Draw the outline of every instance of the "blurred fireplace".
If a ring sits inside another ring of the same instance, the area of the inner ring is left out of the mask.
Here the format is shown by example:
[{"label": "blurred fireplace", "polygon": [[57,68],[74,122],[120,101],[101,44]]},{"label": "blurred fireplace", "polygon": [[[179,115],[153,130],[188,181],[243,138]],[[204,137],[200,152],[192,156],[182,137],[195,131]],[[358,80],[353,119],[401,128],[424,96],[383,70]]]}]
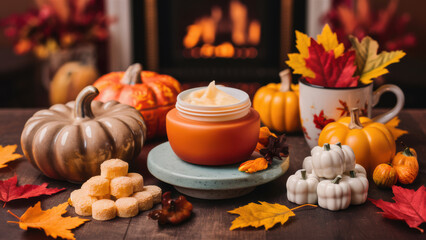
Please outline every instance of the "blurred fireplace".
[{"label": "blurred fireplace", "polygon": [[133,8],[133,52],[135,62],[142,62],[148,69],[171,75],[183,82],[193,82],[217,80],[219,82],[261,82],[278,81],[278,72],[284,68],[286,55],[292,46],[293,26],[292,27],[294,6],[293,0],[270,0],[266,1],[252,0],[222,0],[210,1],[188,0],[179,1],[169,0],[147,0],[141,1],[135,0],[132,2]]}]

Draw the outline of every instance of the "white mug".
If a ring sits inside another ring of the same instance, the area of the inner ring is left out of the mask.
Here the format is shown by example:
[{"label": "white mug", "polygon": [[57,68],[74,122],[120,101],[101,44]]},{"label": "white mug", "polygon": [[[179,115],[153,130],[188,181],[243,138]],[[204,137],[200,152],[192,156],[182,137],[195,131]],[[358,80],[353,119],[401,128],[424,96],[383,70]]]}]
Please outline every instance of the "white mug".
[{"label": "white mug", "polygon": [[373,118],[373,121],[384,123],[388,122],[400,112],[404,104],[404,95],[402,91],[398,86],[391,84],[383,85],[373,92],[373,84],[365,85],[357,87],[345,88],[329,88],[310,84],[304,80],[300,80],[299,85],[300,95],[299,99],[300,109],[300,115],[302,126],[306,141],[311,148],[318,145],[318,141],[319,135],[322,129],[327,123],[335,121],[342,117],[349,116],[350,108],[360,108],[360,115],[371,117],[371,110],[379,101],[380,97],[384,92],[388,91],[392,92],[396,95],[397,101],[396,105],[389,111]]}]

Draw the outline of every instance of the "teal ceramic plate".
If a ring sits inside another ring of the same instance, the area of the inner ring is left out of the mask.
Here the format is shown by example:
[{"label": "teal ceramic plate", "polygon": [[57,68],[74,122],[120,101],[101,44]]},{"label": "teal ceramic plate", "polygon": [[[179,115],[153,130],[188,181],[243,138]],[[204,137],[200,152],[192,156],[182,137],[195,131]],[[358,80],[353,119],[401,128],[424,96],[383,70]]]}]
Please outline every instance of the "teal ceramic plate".
[{"label": "teal ceramic plate", "polygon": [[[172,185],[180,192],[189,196],[205,199],[222,199],[238,197],[246,194],[252,191],[257,186],[272,181],[285,173],[289,166],[289,157],[282,160],[274,159],[272,165],[266,170],[251,174],[238,171],[239,164],[220,166],[204,166],[187,163],[179,158],[173,151],[168,141],[152,149],[148,155],[147,165],[150,173],[160,180]],[[252,159],[257,157],[254,152]]]}]

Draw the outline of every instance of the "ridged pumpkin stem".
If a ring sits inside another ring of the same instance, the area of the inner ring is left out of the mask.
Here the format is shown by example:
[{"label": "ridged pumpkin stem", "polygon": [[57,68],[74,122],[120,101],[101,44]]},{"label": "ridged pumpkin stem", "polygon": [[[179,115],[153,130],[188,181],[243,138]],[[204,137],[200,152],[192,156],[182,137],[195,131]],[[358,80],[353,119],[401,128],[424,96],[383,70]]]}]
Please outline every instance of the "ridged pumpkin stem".
[{"label": "ridged pumpkin stem", "polygon": [[282,70],[279,74],[281,80],[280,91],[282,92],[286,92],[291,91],[290,85],[291,83],[291,74],[289,69]]},{"label": "ridged pumpkin stem", "polygon": [[306,170],[305,169],[301,169],[301,173],[302,179],[306,180]]},{"label": "ridged pumpkin stem", "polygon": [[336,145],[340,147],[341,149],[342,147],[342,146],[341,142],[337,142]]},{"label": "ridged pumpkin stem", "polygon": [[339,184],[339,183],[342,178],[342,177],[343,176],[340,175],[336,176],[336,178],[331,182],[334,184]]},{"label": "ridged pumpkin stem", "polygon": [[359,116],[359,109],[357,108],[352,108],[350,112],[351,121],[348,126],[350,130],[351,129],[362,129],[363,127],[360,121]]},{"label": "ridged pumpkin stem", "polygon": [[323,146],[325,151],[330,151],[331,147],[330,149],[330,144],[329,143],[325,143]]},{"label": "ridged pumpkin stem", "polygon": [[356,173],[353,169],[351,172],[350,170],[350,176],[351,178],[355,178],[356,177]]},{"label": "ridged pumpkin stem", "polygon": [[140,63],[136,63],[129,66],[126,71],[120,82],[123,84],[132,85],[142,83],[142,78],[141,74],[142,70],[142,66]]},{"label": "ridged pumpkin stem", "polygon": [[90,86],[85,87],[78,95],[76,99],[74,111],[74,114],[75,118],[83,118],[87,117],[92,118],[94,117],[92,111],[91,107],[91,103],[93,100],[99,93],[98,89],[93,86],[89,85]]}]

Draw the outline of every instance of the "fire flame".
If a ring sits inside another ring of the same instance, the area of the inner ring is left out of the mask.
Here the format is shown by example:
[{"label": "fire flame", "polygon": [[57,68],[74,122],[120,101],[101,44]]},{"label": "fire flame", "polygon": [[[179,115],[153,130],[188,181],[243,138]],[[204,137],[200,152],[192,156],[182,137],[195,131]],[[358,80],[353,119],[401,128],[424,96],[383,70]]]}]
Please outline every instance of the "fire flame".
[{"label": "fire flame", "polygon": [[[221,8],[216,6],[212,6],[210,16],[204,16],[195,20],[195,22],[187,27],[187,32],[183,39],[183,45],[186,49],[183,56],[189,56],[193,58],[212,58],[216,57],[221,58],[256,58],[258,53],[254,46],[259,45],[261,38],[261,24],[257,19],[251,20],[248,17],[248,11],[247,6],[237,0],[232,0],[229,6],[229,19],[223,17],[223,12]],[[232,42],[226,41],[219,44],[215,44],[217,33],[230,32]],[[201,47],[196,46],[201,42]]]}]

